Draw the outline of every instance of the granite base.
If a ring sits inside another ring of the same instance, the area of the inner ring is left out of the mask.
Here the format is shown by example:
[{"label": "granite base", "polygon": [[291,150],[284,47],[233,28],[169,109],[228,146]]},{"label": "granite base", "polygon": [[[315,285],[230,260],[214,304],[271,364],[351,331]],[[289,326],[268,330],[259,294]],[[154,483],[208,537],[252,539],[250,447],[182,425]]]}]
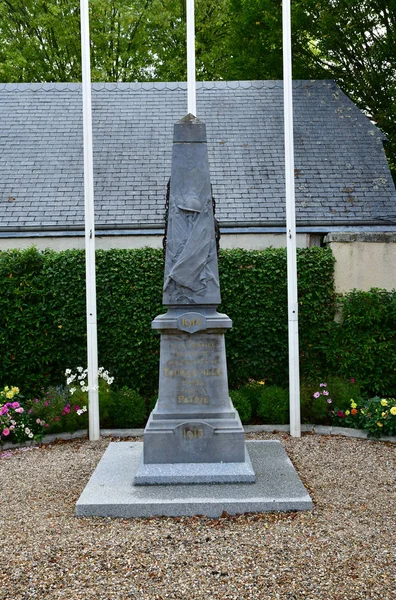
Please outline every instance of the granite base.
[{"label": "granite base", "polygon": [[94,516],[128,518],[159,516],[184,516],[203,515],[217,519],[225,510],[229,515],[256,512],[296,511],[312,509],[312,501],[280,442],[276,441],[248,441],[246,444],[256,477],[255,483],[250,483],[179,485],[133,485],[134,478],[141,464],[143,447],[143,442],[113,442],[109,446],[76,504],[76,515],[82,517]]}]

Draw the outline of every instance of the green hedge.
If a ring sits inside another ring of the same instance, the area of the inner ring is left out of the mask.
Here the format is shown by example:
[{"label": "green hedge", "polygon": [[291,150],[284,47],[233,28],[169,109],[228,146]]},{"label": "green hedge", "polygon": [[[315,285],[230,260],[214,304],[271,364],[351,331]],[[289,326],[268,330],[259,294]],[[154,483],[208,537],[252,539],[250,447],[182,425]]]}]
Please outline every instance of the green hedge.
[{"label": "green hedge", "polygon": [[[19,385],[27,394],[47,385],[64,383],[64,369],[86,366],[85,293],[85,268],[84,251],[41,252],[32,248],[22,251],[15,250],[0,252],[0,385]],[[343,324],[334,324],[335,302],[333,275],[334,259],[329,249],[311,248],[298,251],[299,316],[302,377],[314,378],[333,373],[362,379],[369,385],[371,378],[386,391],[395,385],[395,295],[374,291],[367,299],[357,292],[343,299],[344,319]],[[135,389],[147,396],[154,395],[158,382],[159,336],[151,330],[151,320],[162,312],[163,257],[160,250],[146,248],[135,250],[96,251],[99,363],[114,375],[117,386]],[[233,328],[226,336],[228,368],[230,387],[235,388],[250,379],[265,380],[274,384],[287,385],[288,373],[287,323],[286,249],[269,249],[261,251],[230,250],[221,252],[219,258],[222,304],[219,308],[233,319]],[[371,320],[366,322],[366,311]]]},{"label": "green hedge", "polygon": [[355,290],[339,299],[341,314],[341,323],[334,323],[332,330],[332,339],[327,352],[329,371],[345,377],[353,377],[364,388],[369,395],[377,394],[387,396],[396,396],[396,291],[390,292],[378,289],[373,289],[367,292]]}]

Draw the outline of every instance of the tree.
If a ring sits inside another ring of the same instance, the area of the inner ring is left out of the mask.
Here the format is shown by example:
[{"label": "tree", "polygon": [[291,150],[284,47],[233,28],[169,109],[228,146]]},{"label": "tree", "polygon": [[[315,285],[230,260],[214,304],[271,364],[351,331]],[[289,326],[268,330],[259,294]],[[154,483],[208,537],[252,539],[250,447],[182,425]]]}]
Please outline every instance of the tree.
[{"label": "tree", "polygon": [[382,130],[389,137],[386,149],[391,167],[396,176],[396,0],[300,0],[295,7],[295,18],[299,25],[299,30],[304,32],[305,40],[310,38],[311,42],[305,46],[304,51],[322,73],[322,77],[334,78],[340,86],[354,101]]},{"label": "tree", "polygon": [[[292,8],[293,77],[299,79],[333,78],[352,99],[380,128],[389,137],[386,149],[390,164],[396,176],[396,0],[293,0]],[[231,34],[232,57],[228,72],[236,79],[261,79],[282,78],[281,2],[277,0],[230,0],[232,29]]]},{"label": "tree", "polygon": [[[388,137],[387,151],[391,166],[396,169],[396,0],[292,0],[293,77],[299,79],[332,78],[378,125]],[[91,50],[92,80],[97,81],[184,81],[186,77],[186,0],[90,0]],[[196,0],[196,48],[197,78],[203,80],[230,79],[282,79],[282,6],[280,0]],[[0,81],[81,81],[80,24],[79,0],[0,0]]]}]

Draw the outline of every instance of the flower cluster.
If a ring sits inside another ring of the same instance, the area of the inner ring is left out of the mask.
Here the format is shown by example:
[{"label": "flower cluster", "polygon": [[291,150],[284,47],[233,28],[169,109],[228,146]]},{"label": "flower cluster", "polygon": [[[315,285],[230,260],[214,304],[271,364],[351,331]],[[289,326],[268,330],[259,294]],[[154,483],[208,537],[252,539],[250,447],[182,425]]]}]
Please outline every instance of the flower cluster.
[{"label": "flower cluster", "polygon": [[[65,374],[66,378],[66,385],[69,386],[69,391],[72,396],[76,391],[87,392],[89,391],[88,380],[87,382],[88,369],[84,369],[80,366],[76,369],[78,373],[72,373],[71,369],[66,369]],[[108,371],[101,366],[98,371],[98,377],[103,379],[108,385],[112,385],[114,378],[109,375]]]},{"label": "flower cluster", "polygon": [[329,396],[329,392],[327,389],[327,383],[320,383],[319,386],[320,390],[313,393],[313,397],[316,399],[322,396],[326,398],[326,402],[329,404],[333,403],[332,402],[332,400]]},{"label": "flower cluster", "polygon": [[0,403],[8,399],[4,404],[0,404],[0,442],[8,441],[15,442],[21,442],[27,439],[32,439],[41,428],[44,422],[38,421],[34,423],[25,409],[22,405],[22,397],[19,388],[15,386],[12,387],[6,386],[0,393]]},{"label": "flower cluster", "polygon": [[370,436],[379,437],[382,435],[396,435],[396,398],[386,398],[375,397],[365,400],[360,398],[356,400],[350,399],[350,408],[344,410],[335,410],[333,413],[335,423],[354,428],[360,428],[368,431]]}]

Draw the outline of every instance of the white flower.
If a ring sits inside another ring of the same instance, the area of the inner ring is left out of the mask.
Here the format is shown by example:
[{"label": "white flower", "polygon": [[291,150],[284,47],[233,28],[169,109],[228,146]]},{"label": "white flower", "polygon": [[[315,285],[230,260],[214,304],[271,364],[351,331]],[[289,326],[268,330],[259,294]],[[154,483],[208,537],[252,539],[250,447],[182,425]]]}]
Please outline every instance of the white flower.
[{"label": "white flower", "polygon": [[31,438],[33,438],[33,434],[31,433],[29,433],[28,437]]},{"label": "white flower", "polygon": [[98,374],[101,375],[104,370],[104,367],[100,367],[98,371]]},{"label": "white flower", "polygon": [[71,395],[73,395],[76,390],[77,389],[73,387],[69,389]]},{"label": "white flower", "polygon": [[69,379],[68,377],[66,381],[67,385],[68,385],[74,381],[76,377],[76,375],[70,375]]},{"label": "white flower", "polygon": [[87,410],[87,406],[84,406],[82,409],[83,412],[87,412],[88,408]]},{"label": "white flower", "polygon": [[82,392],[87,392],[89,391],[89,387],[87,386],[82,386],[81,389]]},{"label": "white flower", "polygon": [[77,411],[77,415],[79,415],[79,416],[84,412],[80,409],[78,410]]},{"label": "white flower", "polygon": [[25,428],[25,432],[26,434],[30,434],[30,429],[29,428]]},{"label": "white flower", "polygon": [[66,369],[65,372],[65,376],[67,376],[71,374],[71,370],[70,369]]},{"label": "white flower", "polygon": [[80,373],[84,372],[83,371],[83,367],[79,366],[78,368],[77,366],[77,371]]}]

